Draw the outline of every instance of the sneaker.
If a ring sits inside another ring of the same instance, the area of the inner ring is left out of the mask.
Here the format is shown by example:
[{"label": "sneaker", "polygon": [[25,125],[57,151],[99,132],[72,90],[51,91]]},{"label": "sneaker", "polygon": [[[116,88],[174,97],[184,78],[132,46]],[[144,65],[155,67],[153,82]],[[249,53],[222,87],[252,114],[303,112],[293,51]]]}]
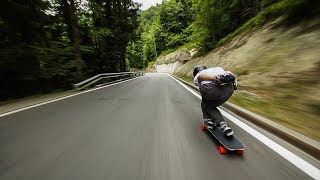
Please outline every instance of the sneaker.
[{"label": "sneaker", "polygon": [[211,120],[206,123],[209,125],[215,127],[217,126],[217,124]]},{"label": "sneaker", "polygon": [[212,129],[217,125],[211,120],[213,119],[204,119],[204,124],[209,128],[207,129]]},{"label": "sneaker", "polygon": [[234,133],[230,127],[229,128],[229,124],[228,126],[225,122],[220,122],[220,127],[222,132],[227,136],[232,136]]}]

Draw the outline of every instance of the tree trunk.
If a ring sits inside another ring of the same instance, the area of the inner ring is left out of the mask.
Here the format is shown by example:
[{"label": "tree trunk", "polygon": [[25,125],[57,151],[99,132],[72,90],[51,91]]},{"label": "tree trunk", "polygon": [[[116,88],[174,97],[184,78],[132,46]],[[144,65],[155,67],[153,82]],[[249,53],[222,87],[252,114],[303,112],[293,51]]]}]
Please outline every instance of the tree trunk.
[{"label": "tree trunk", "polygon": [[121,62],[122,60],[121,65],[121,70],[119,71],[124,72],[126,71],[126,60],[125,53],[126,51],[124,46],[122,44],[121,57]]},{"label": "tree trunk", "polygon": [[76,80],[79,81],[83,79],[83,63],[81,59],[80,42],[80,36],[78,28],[78,22],[74,0],[62,0],[63,9],[64,17],[66,23],[68,28],[68,32],[71,42],[73,43],[74,49],[75,64],[76,70]]},{"label": "tree trunk", "polygon": [[78,20],[76,15],[76,11],[75,7],[74,0],[69,0],[70,4],[70,16],[72,20],[72,24],[71,24],[73,36],[74,43],[74,47],[75,65],[77,70],[76,75],[76,79],[79,81],[83,79],[83,71],[82,73],[83,68],[82,64],[80,48],[80,36],[78,28]]}]

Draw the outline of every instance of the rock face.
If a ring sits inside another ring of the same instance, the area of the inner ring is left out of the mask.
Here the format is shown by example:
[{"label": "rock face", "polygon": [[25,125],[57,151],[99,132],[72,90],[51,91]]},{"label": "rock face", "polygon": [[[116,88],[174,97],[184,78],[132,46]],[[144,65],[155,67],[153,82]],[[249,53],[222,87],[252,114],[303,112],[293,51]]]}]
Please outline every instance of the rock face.
[{"label": "rock face", "polygon": [[163,56],[157,58],[156,63],[157,64],[165,64],[174,63],[176,61],[176,57],[178,53],[179,52],[174,52],[167,55]]},{"label": "rock face", "polygon": [[173,73],[180,67],[185,63],[191,60],[191,54],[189,51],[185,50],[181,50],[181,51],[174,52],[169,54],[165,56],[159,57],[156,61],[155,67],[153,71],[156,72],[169,73]]},{"label": "rock face", "polygon": [[191,58],[191,53],[189,51],[185,50],[181,51],[176,55],[176,56],[175,60],[183,63],[190,60]]},{"label": "rock face", "polygon": [[177,61],[173,63],[165,64],[157,65],[155,71],[156,72],[169,73],[173,74],[176,70],[177,69],[183,65],[183,63],[179,61]]}]

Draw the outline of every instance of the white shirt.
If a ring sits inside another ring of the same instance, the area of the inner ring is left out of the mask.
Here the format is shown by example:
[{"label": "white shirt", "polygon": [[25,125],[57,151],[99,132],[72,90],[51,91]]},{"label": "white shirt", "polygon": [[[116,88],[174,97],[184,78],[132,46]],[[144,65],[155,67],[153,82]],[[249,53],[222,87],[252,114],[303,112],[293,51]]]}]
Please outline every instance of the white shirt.
[{"label": "white shirt", "polygon": [[[216,77],[223,75],[226,75],[227,73],[223,68],[219,67],[213,67],[211,68],[205,69],[196,74],[195,78],[194,76],[194,81],[195,85],[199,86],[198,79],[199,75],[204,75],[202,74],[210,75]],[[201,84],[204,84],[212,82],[213,81],[202,81]]]}]

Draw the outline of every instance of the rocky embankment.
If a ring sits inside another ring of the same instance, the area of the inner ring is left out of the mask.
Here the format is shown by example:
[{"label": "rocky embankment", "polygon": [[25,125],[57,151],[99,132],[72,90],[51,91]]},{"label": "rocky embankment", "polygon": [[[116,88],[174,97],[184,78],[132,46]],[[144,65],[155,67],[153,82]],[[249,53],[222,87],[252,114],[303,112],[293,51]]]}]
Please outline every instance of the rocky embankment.
[{"label": "rocky embankment", "polygon": [[192,58],[192,53],[187,51],[183,51],[187,58],[178,58],[181,51],[175,52],[157,59],[153,69],[154,72],[166,72],[178,75],[184,77],[192,77],[193,68],[198,65],[215,66],[220,66],[235,73],[239,81],[240,89],[232,99],[233,102],[268,118],[273,119],[279,123],[315,139],[320,141],[320,135],[319,131],[320,127],[319,119],[320,115],[320,43],[320,18],[315,20],[298,24],[294,26],[281,26],[275,22],[269,23],[254,32],[242,34],[237,36],[231,41],[213,50],[204,56],[196,58]]},{"label": "rocky embankment", "polygon": [[186,50],[180,50],[169,54],[164,56],[160,56],[156,61],[154,65],[147,70],[150,72],[162,72],[174,74],[178,68],[182,66],[186,63],[191,60],[192,56],[195,52],[194,48],[193,50],[190,51]]}]

